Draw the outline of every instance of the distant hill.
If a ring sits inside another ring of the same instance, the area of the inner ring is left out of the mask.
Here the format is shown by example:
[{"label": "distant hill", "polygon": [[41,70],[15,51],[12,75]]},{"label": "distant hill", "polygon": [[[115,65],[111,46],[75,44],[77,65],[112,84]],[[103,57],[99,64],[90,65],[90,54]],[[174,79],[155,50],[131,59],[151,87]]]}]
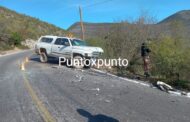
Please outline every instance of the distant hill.
[{"label": "distant hill", "polygon": [[[161,21],[157,25],[162,26],[163,29],[162,30],[167,33],[167,32],[170,32],[171,29],[173,30],[175,28],[177,32],[178,31],[177,33],[183,33],[184,37],[186,37],[188,41],[190,37],[189,33],[190,33],[190,10],[183,10],[183,11],[180,11],[168,17],[165,19]],[[171,27],[175,27],[173,29]]]},{"label": "distant hill", "polygon": [[183,23],[185,25],[190,26],[190,10],[185,10],[178,12],[170,16],[158,23],[159,24],[168,24],[172,22],[177,21]]},{"label": "distant hill", "polygon": [[[108,31],[109,30],[115,25],[117,25],[117,23],[92,23],[84,22],[85,34],[87,37],[87,38],[89,37],[93,37],[97,35],[103,34],[103,33]],[[80,37],[81,31],[81,29],[80,22],[77,22],[75,23],[67,30],[73,33],[77,36]]]},{"label": "distant hill", "polygon": [[[172,24],[174,22],[178,22],[182,24],[184,27],[186,31],[190,32],[190,10],[184,10],[179,12],[178,12],[170,16],[156,24],[156,26],[154,27],[162,26],[162,31],[164,31],[168,32],[169,28],[170,30],[169,25]],[[100,34],[107,33],[110,28],[117,24],[118,23],[84,23],[85,31],[85,35],[88,37],[94,37]],[[81,32],[80,27],[80,23],[79,22],[75,23],[67,30],[77,35],[80,35]]]}]

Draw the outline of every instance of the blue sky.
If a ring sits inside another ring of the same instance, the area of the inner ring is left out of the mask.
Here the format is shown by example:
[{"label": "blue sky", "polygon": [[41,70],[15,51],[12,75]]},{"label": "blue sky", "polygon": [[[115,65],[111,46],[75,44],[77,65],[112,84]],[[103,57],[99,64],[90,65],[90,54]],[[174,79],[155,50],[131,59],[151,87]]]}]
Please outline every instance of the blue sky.
[{"label": "blue sky", "polygon": [[84,21],[89,22],[114,22],[122,20],[132,20],[136,18],[140,15],[141,11],[146,11],[151,15],[156,17],[158,21],[163,19],[172,14],[176,13],[177,11],[184,10],[190,10],[190,0],[0,0],[0,6],[3,6],[16,11],[20,13],[23,13],[30,16],[35,17],[60,27],[66,29],[71,25],[76,22],[79,21],[78,6],[80,5],[83,9]]}]

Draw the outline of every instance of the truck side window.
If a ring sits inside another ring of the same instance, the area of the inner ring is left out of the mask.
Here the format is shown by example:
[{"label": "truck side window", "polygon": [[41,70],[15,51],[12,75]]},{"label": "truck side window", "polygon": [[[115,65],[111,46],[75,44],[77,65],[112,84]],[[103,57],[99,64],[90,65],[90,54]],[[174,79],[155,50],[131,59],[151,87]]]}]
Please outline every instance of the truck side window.
[{"label": "truck side window", "polygon": [[61,45],[68,46],[69,42],[68,39],[64,38],[58,38],[57,40],[56,38],[55,45]]},{"label": "truck side window", "polygon": [[46,43],[51,43],[53,40],[53,38],[48,38],[44,37],[39,41]]}]

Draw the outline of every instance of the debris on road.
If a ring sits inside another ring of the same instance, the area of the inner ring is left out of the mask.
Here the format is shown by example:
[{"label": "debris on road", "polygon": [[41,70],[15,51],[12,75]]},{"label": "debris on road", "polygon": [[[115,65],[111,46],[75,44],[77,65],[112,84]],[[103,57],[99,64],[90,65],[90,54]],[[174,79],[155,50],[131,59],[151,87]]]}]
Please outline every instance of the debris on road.
[{"label": "debris on road", "polygon": [[105,100],[106,103],[110,103],[112,101],[108,100]]},{"label": "debris on road", "polygon": [[187,96],[188,94],[188,93],[183,91],[182,93],[181,91],[181,95],[183,95]]},{"label": "debris on road", "polygon": [[159,88],[163,91],[167,92],[170,91],[174,91],[173,87],[161,81],[157,81],[157,84],[156,84],[158,87]]},{"label": "debris on road", "polygon": [[78,78],[78,82],[81,82],[83,80],[83,76],[77,75],[76,74],[76,78]]},{"label": "debris on road", "polygon": [[84,70],[82,69],[76,69],[76,68],[73,70],[78,71],[84,72]]},{"label": "debris on road", "polygon": [[52,66],[52,68],[59,69],[61,67],[57,66]]},{"label": "debris on road", "polygon": [[99,93],[100,89],[101,88],[94,88],[96,89],[92,89],[90,90],[98,91]]},{"label": "debris on road", "polygon": [[71,81],[74,82],[82,82],[82,81],[84,77],[85,76],[77,75],[76,75],[74,80]]},{"label": "debris on road", "polygon": [[157,84],[156,84],[158,88],[165,92],[175,95],[180,96],[185,96],[190,97],[190,93],[188,93],[184,91],[180,91],[175,89],[171,86],[163,82],[159,81],[157,81]]}]

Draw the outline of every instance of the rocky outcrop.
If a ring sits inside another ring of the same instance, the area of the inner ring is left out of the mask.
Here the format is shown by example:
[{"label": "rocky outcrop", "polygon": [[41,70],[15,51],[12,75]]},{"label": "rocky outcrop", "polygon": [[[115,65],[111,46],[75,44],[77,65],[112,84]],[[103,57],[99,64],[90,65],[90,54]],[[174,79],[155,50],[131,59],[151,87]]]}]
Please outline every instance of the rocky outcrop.
[{"label": "rocky outcrop", "polygon": [[33,49],[35,45],[35,42],[36,44],[37,40],[30,39],[26,39],[26,40],[21,43],[21,44],[30,48],[31,49]]}]

